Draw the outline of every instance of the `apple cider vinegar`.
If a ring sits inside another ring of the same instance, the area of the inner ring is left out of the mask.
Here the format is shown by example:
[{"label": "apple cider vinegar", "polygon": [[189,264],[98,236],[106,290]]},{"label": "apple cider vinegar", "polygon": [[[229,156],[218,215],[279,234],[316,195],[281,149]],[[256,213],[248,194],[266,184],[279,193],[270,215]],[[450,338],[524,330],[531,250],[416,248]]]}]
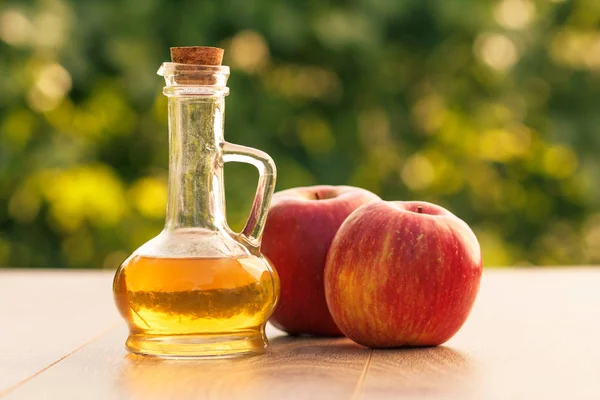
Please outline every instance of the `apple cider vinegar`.
[{"label": "apple cider vinegar", "polygon": [[[153,335],[170,335],[176,343],[178,337],[187,335],[204,336],[232,334],[237,337],[246,333],[250,336],[255,335],[270,315],[278,292],[277,279],[273,279],[274,270],[263,259],[252,256],[215,259],[205,258],[160,258],[140,256],[133,256],[124,262],[114,282],[115,301],[120,312],[129,325],[131,334],[126,345],[139,353],[157,352],[151,339]],[[226,350],[221,342],[219,354]]]}]

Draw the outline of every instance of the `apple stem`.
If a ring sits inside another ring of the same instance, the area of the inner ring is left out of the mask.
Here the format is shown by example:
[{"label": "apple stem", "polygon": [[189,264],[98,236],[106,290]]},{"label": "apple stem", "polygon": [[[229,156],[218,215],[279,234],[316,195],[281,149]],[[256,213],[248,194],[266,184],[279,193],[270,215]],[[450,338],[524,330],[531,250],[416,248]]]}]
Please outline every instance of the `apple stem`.
[{"label": "apple stem", "polygon": [[422,213],[423,209],[423,208],[422,206],[418,206],[417,208],[417,212],[420,213]]},{"label": "apple stem", "polygon": [[316,199],[319,200],[320,200],[319,194],[317,191],[315,194]]}]

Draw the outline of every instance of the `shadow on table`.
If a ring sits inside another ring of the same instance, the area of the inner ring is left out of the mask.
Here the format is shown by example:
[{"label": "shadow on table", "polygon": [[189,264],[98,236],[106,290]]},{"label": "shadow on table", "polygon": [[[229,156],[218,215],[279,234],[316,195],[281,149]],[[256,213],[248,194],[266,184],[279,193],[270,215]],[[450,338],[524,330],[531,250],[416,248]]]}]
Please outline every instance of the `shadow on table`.
[{"label": "shadow on table", "polygon": [[406,397],[439,397],[466,398],[467,393],[473,393],[475,362],[464,353],[446,346],[437,347],[377,350],[373,352],[363,388],[363,392],[367,398],[375,398],[380,399]]},{"label": "shadow on table", "polygon": [[[469,363],[467,358],[459,352],[446,347],[423,349],[393,350],[371,350],[356,344],[345,338],[325,338],[280,336],[272,340],[266,355],[245,358],[218,360],[162,360],[130,355],[124,357],[119,383],[132,398],[182,398],[203,397],[237,399],[280,397],[282,393],[291,394],[291,398],[351,398],[361,378],[365,391],[374,390],[380,395],[393,388],[418,389],[434,384],[440,387],[449,378],[465,375]],[[363,377],[365,366],[370,357],[370,366],[367,375]]]}]

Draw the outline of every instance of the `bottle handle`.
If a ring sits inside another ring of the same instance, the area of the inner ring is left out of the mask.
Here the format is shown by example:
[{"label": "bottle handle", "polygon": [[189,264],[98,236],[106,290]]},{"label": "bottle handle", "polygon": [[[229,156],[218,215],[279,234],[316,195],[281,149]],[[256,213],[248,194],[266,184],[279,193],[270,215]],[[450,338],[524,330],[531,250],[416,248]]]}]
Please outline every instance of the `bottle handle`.
[{"label": "bottle handle", "polygon": [[250,214],[244,227],[240,233],[235,235],[240,238],[248,245],[254,249],[258,249],[260,246],[261,239],[268,212],[268,207],[275,188],[276,174],[276,167],[271,157],[263,151],[248,147],[225,142],[222,144],[223,158],[223,162],[240,162],[254,165],[258,170],[259,174],[258,185]]}]

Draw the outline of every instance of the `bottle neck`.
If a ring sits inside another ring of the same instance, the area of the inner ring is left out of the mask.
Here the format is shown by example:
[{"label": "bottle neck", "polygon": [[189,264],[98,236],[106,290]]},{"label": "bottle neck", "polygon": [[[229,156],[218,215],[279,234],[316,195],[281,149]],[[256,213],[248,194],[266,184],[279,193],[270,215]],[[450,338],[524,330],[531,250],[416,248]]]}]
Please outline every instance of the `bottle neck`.
[{"label": "bottle neck", "polygon": [[225,207],[222,163],[220,146],[223,141],[224,96],[203,96],[183,95],[181,96],[169,96],[168,116],[169,124],[169,166],[168,199],[165,230],[173,230],[183,228],[199,228],[216,231],[225,227]]}]

